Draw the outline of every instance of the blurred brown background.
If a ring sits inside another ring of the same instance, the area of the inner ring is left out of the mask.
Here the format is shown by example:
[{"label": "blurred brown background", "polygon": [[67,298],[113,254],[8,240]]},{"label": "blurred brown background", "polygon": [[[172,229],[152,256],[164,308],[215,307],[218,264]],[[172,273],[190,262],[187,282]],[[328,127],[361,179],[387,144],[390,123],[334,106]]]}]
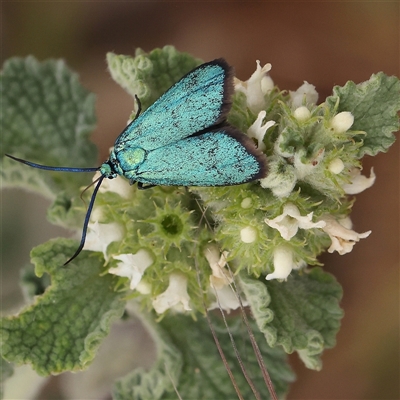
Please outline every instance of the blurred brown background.
[{"label": "blurred brown background", "polygon": [[[124,126],[132,109],[132,99],[108,76],[104,57],[107,51],[131,55],[138,46],[146,51],[169,44],[207,61],[219,57],[225,57],[236,69],[236,75],[244,81],[255,70],[255,59],[272,63],[271,76],[281,89],[294,90],[306,80],[316,86],[322,100],[330,93],[334,84],[343,85],[348,79],[359,83],[369,78],[372,73],[382,71],[387,74],[400,76],[399,63],[400,4],[395,2],[137,2],[2,2],[2,61],[12,56],[24,56],[31,54],[42,60],[48,58],[64,58],[70,67],[79,72],[83,85],[97,95],[98,126],[92,139],[100,148],[100,162],[107,158],[108,149]],[[362,232],[371,229],[372,235],[355,246],[352,253],[344,256],[332,255],[324,256],[325,267],[335,275],[344,288],[343,307],[346,313],[335,349],[324,352],[322,372],[308,371],[295,356],[290,358],[299,378],[288,395],[288,399],[399,399],[399,141],[386,153],[364,160],[365,174],[373,165],[378,179],[372,188],[357,196],[353,217],[355,231]],[[45,205],[40,198],[9,190],[2,192],[3,264],[10,267],[4,274],[2,290],[7,302],[17,301],[13,296],[15,289],[10,280],[18,277],[18,268],[29,260],[29,249],[60,232],[45,222]]]}]

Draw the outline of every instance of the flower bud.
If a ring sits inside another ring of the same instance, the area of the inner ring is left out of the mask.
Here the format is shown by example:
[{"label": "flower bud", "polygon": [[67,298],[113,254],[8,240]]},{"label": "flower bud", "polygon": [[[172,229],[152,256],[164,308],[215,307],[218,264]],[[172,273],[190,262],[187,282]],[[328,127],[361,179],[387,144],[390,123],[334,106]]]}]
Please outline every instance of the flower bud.
[{"label": "flower bud", "polygon": [[331,128],[333,129],[335,133],[343,133],[350,129],[354,122],[354,117],[351,112],[341,112],[334,116],[331,121],[330,124]]}]

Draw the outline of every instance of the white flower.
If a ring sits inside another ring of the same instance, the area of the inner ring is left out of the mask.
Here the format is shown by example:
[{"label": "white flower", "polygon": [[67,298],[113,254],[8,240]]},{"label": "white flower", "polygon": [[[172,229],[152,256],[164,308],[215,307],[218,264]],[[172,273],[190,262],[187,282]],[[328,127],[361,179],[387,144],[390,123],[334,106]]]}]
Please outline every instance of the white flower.
[{"label": "white flower", "polygon": [[[128,180],[118,175],[115,179],[104,179],[98,191],[102,193],[108,192],[112,192],[116,193],[122,197],[122,198],[127,199],[131,198],[133,192]],[[92,180],[95,181],[101,176],[101,172],[96,172]]]},{"label": "white flower", "polygon": [[140,249],[137,253],[133,254],[122,254],[117,256],[113,256],[113,258],[120,261],[115,268],[110,268],[108,272],[122,277],[128,277],[130,280],[130,290],[136,289],[146,269],[153,263],[153,259],[150,253],[144,249]]},{"label": "white flower", "polygon": [[293,251],[288,246],[280,245],[275,248],[273,255],[274,272],[267,275],[265,280],[280,279],[285,280],[289,275],[293,269],[298,269],[305,266],[307,264],[303,261],[295,263],[293,259]]},{"label": "white flower", "polygon": [[342,160],[339,158],[335,158],[329,163],[328,167],[329,171],[333,173],[334,174],[338,174],[342,172],[344,168],[344,164]]},{"label": "white flower", "polygon": [[299,228],[304,229],[321,228],[325,226],[325,222],[321,221],[314,223],[312,222],[313,212],[310,213],[305,216],[301,216],[300,212],[296,206],[291,203],[287,203],[284,207],[282,214],[271,220],[269,219],[265,219],[265,223],[271,227],[278,230],[283,238],[286,240],[290,240],[294,236],[295,236]]},{"label": "white flower", "polygon": [[242,229],[241,228],[240,235],[241,241],[245,243],[250,243],[254,242],[257,238],[257,230],[254,228],[250,226],[248,226]]},{"label": "white flower", "polygon": [[241,207],[245,209],[247,209],[251,207],[252,205],[252,199],[249,197],[245,198],[244,198],[241,203]]},{"label": "white flower", "polygon": [[357,168],[353,168],[350,172],[351,183],[347,184],[343,184],[342,187],[346,194],[350,194],[351,195],[359,193],[370,187],[375,183],[376,176],[372,167],[371,169],[369,178],[361,174],[361,170]]},{"label": "white flower", "polygon": [[260,111],[257,118],[253,124],[251,125],[247,131],[247,135],[251,138],[255,138],[256,139],[258,144],[258,149],[262,150],[263,152],[266,148],[265,143],[264,145],[263,140],[267,130],[271,127],[275,125],[275,121],[269,120],[271,121],[267,121],[264,125],[262,125],[263,119],[264,119],[266,115],[266,111],[262,110],[263,111]]},{"label": "white flower", "polygon": [[211,244],[204,250],[204,254],[212,270],[212,275],[210,275],[210,283],[213,288],[219,289],[224,286],[228,285],[232,282],[231,275],[227,268],[225,267],[227,263],[226,259],[228,255],[228,252],[224,251],[221,255],[218,248],[216,245]]},{"label": "white flower", "polygon": [[305,106],[300,106],[294,110],[293,114],[296,119],[301,122],[308,120],[310,118],[311,114],[310,110]]},{"label": "white flower", "polygon": [[106,251],[109,244],[115,241],[120,241],[123,237],[124,231],[121,225],[117,223],[101,224],[97,221],[93,223],[89,223],[85,244],[83,249],[85,250],[98,251],[102,252],[106,261],[108,260],[108,257]]},{"label": "white flower", "polygon": [[351,112],[350,112],[344,111],[346,112],[341,112],[334,116],[330,122],[330,125],[332,129],[333,129],[335,133],[343,133],[350,129],[354,122],[354,117]]},{"label": "white flower", "polygon": [[190,298],[187,292],[187,277],[179,273],[172,273],[169,277],[169,285],[165,292],[162,293],[155,298],[152,303],[155,310],[159,315],[163,313],[167,310],[173,307],[177,311],[190,311],[189,302]]},{"label": "white flower", "polygon": [[310,84],[306,81],[295,91],[289,91],[292,103],[292,108],[295,109],[299,108],[300,106],[309,105],[313,105],[317,103],[318,99],[318,94],[316,90],[314,85]]},{"label": "white flower", "polygon": [[267,93],[273,89],[274,85],[272,79],[266,73],[272,69],[271,64],[266,64],[261,68],[259,59],[257,60],[257,69],[247,81],[243,82],[235,78],[235,90],[242,92],[246,95],[247,99],[247,104],[252,112],[257,113],[262,110],[265,106],[265,102],[264,97]]},{"label": "white flower", "polygon": [[[210,310],[221,307],[224,310],[228,312],[233,309],[237,309],[240,305],[237,295],[233,292],[233,288],[229,285],[233,282],[230,271],[226,268],[228,252],[224,251],[221,255],[216,245],[211,244],[205,249],[204,254],[213,272],[210,278],[210,294],[215,296],[217,299],[214,303],[213,301],[207,309]],[[245,307],[248,303],[245,301],[241,301]]]},{"label": "white flower", "polygon": [[352,230],[351,229],[351,222],[349,218],[344,219],[339,221],[335,220],[333,217],[328,215],[321,220],[326,224],[324,228],[322,228],[329,236],[332,242],[328,252],[332,253],[336,251],[341,255],[347,254],[352,251],[353,247],[360,239],[368,237],[372,231],[368,231],[360,234]]},{"label": "white flower", "polygon": [[[229,313],[232,310],[234,310],[240,307],[240,303],[238,299],[238,295],[234,293],[233,288],[229,286],[224,286],[220,288],[214,288],[213,293],[217,299],[217,300],[209,305],[208,310],[212,310],[221,307],[225,311]],[[247,301],[242,299],[242,304],[244,307],[248,305]]]},{"label": "white flower", "polygon": [[142,294],[146,295],[151,293],[151,286],[148,282],[144,282],[142,279],[138,284],[136,288],[136,292],[137,291]]}]

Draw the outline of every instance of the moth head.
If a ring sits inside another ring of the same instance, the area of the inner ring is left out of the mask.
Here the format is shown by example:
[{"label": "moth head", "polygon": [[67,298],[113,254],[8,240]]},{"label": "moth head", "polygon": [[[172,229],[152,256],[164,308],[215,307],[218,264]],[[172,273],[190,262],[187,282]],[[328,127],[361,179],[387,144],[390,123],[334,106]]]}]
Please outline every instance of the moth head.
[{"label": "moth head", "polygon": [[115,164],[109,159],[101,165],[99,170],[100,172],[105,178],[112,179],[116,178],[118,174],[115,169]]}]

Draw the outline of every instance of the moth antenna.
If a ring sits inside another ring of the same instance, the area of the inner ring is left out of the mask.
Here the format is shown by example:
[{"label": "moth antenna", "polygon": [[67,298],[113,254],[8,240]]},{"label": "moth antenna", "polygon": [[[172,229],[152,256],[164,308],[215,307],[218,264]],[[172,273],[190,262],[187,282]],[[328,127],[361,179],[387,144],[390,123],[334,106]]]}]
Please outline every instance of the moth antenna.
[{"label": "moth antenna", "polygon": [[105,176],[103,175],[97,179],[94,183],[98,182],[97,183],[91,198],[88,209],[86,214],[84,223],[82,233],[80,244],[78,248],[72,257],[63,264],[65,266],[78,256],[82,250],[84,246],[87,232],[88,225],[93,207],[96,196],[99,189]]},{"label": "moth antenna", "polygon": [[23,164],[27,165],[31,167],[46,170],[58,171],[69,172],[94,172],[99,170],[99,167],[91,168],[82,168],[62,167],[48,166],[35,163],[15,157],[8,154],[4,155],[8,157]]}]

